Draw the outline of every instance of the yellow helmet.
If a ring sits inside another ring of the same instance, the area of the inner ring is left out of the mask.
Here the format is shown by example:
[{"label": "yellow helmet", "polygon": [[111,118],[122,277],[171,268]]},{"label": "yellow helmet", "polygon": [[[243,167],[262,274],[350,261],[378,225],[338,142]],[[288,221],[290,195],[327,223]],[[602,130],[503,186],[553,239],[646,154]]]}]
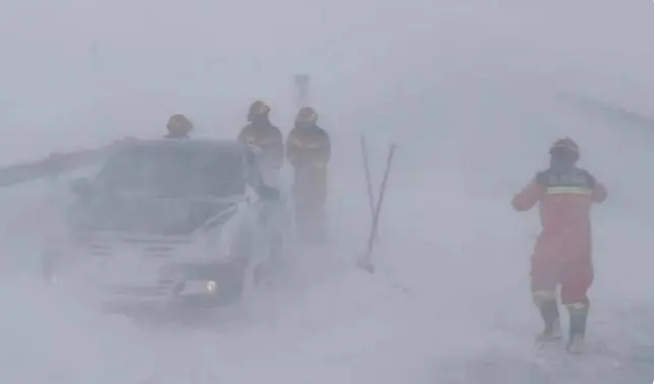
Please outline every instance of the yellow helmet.
[{"label": "yellow helmet", "polygon": [[578,145],[575,141],[570,138],[566,137],[567,138],[560,139],[551,145],[549,153],[554,156],[562,157],[563,156],[570,159],[572,162],[576,162],[580,157],[580,149]]},{"label": "yellow helmet", "polygon": [[253,121],[256,117],[260,117],[267,116],[271,110],[269,106],[261,100],[257,100],[251,104],[248,113],[248,121]]},{"label": "yellow helmet", "polygon": [[309,107],[302,107],[297,114],[295,120],[296,124],[314,124],[317,122],[318,118],[317,112],[313,108]]},{"label": "yellow helmet", "polygon": [[578,144],[570,138],[566,137],[567,138],[560,139],[553,143],[550,149],[551,151],[557,148],[561,148],[569,150],[573,152],[579,153],[580,152]]},{"label": "yellow helmet", "polygon": [[191,121],[187,117],[182,114],[173,114],[169,119],[167,126],[168,131],[170,137],[183,137],[187,135],[193,128]]}]

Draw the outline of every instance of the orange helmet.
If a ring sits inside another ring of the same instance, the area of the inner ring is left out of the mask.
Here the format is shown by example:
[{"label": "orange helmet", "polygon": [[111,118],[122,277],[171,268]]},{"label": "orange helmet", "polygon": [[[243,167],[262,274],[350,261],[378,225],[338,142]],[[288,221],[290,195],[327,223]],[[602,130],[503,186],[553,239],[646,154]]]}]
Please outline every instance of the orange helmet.
[{"label": "orange helmet", "polygon": [[251,104],[248,113],[248,120],[251,121],[256,117],[258,117],[267,116],[270,111],[270,107],[267,104],[260,100],[257,100]]},{"label": "orange helmet", "polygon": [[317,112],[313,108],[309,107],[302,107],[297,114],[295,120],[296,123],[305,124],[314,124],[317,122],[318,118]]},{"label": "orange helmet", "polygon": [[580,155],[580,150],[578,144],[569,137],[557,140],[551,147],[549,152],[550,154],[563,153],[567,153],[571,155],[576,161]]},{"label": "orange helmet", "polygon": [[191,121],[187,117],[182,114],[173,114],[169,119],[167,126],[168,131],[170,136],[186,136],[193,128]]}]

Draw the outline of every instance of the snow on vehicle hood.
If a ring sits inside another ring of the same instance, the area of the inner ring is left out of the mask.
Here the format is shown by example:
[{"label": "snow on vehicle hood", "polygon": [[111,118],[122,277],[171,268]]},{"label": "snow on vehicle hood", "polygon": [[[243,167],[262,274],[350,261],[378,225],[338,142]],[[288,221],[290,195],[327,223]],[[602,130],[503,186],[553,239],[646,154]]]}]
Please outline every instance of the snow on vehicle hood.
[{"label": "snow on vehicle hood", "polygon": [[176,199],[144,197],[105,196],[91,201],[78,204],[71,209],[69,217],[73,228],[79,228],[87,231],[120,232],[144,235],[180,236],[190,234],[215,217],[232,209],[236,203],[236,198],[220,199]]}]

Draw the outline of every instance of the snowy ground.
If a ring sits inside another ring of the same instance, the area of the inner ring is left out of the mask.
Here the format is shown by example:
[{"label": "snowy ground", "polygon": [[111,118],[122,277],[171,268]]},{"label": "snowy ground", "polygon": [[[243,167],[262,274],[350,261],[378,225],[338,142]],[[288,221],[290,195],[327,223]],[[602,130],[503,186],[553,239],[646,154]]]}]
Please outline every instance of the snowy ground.
[{"label": "snowy ground", "polygon": [[[263,381],[279,383],[598,383],[649,382],[653,377],[652,218],[649,213],[618,215],[616,207],[627,203],[611,199],[598,209],[595,232],[597,278],[592,294],[593,306],[589,334],[589,354],[579,357],[566,356],[560,346],[538,354],[531,345],[540,322],[530,302],[527,277],[528,257],[537,228],[535,214],[517,215],[507,204],[514,187],[499,187],[485,198],[476,180],[462,181],[475,173],[448,172],[447,165],[409,170],[419,155],[406,143],[400,149],[392,178],[381,233],[381,244],[375,259],[381,267],[374,277],[353,268],[354,257],[364,249],[366,204],[359,170],[335,170],[335,195],[346,196],[332,201],[335,242],[330,252],[307,256],[305,272],[297,275],[292,289],[266,294],[219,326],[194,330],[180,327],[142,329],[121,318],[101,316],[70,301],[67,297],[45,290],[31,274],[28,250],[36,252],[36,247],[20,240],[29,226],[41,227],[39,213],[50,209],[42,192],[44,185],[20,187],[23,191],[3,191],[2,206],[12,224],[6,226],[7,251],[25,259],[18,265],[15,260],[4,269],[0,302],[7,310],[0,320],[4,348],[0,348],[0,382],[49,383],[258,383]],[[650,177],[649,166],[630,164],[637,172],[617,181],[628,183],[634,177]],[[530,175],[527,171],[507,182],[525,182]],[[653,194],[645,182],[634,194]],[[621,196],[621,184],[609,184],[610,191]],[[383,159],[382,145],[373,149],[373,156]],[[542,143],[526,144],[544,153]],[[490,164],[507,161],[501,157],[488,159]],[[325,257],[335,261],[317,261],[310,258]],[[14,207],[16,201],[24,202],[24,206]]]},{"label": "snowy ground", "polygon": [[[211,134],[212,118],[230,122],[251,95],[263,91],[275,104],[279,122],[291,108],[285,86],[292,63],[319,71],[315,93],[322,120],[333,135],[336,152],[331,171],[331,214],[333,242],[329,250],[304,254],[287,287],[263,295],[214,326],[195,329],[177,326],[144,329],[120,317],[100,315],[41,285],[33,272],[42,237],[58,225],[60,194],[46,181],[0,190],[0,233],[4,255],[0,262],[0,383],[213,384],[431,383],[506,384],[538,383],[577,384],[649,383],[653,381],[653,143],[652,128],[558,102],[551,92],[564,87],[652,114],[652,75],[642,71],[644,45],[633,41],[644,30],[635,1],[620,9],[611,1],[578,33],[572,33],[578,19],[590,9],[571,8],[551,34],[542,31],[535,14],[555,18],[556,9],[528,9],[508,0],[463,7],[444,1],[446,13],[437,7],[417,17],[418,5],[375,19],[358,19],[368,7],[363,1],[341,23],[366,30],[338,50],[324,35],[324,57],[311,47],[312,60],[294,52],[283,62],[269,45],[257,56],[229,44],[222,68],[238,79],[256,78],[241,87],[213,70],[183,66],[184,60],[171,60],[168,44],[152,45],[151,62],[142,57],[132,68],[125,59],[99,66],[98,83],[88,82],[92,73],[64,65],[77,52],[72,47],[39,76],[50,80],[40,97],[18,94],[1,119],[3,162],[39,157],[50,150],[92,145],[127,133],[159,137],[161,122],[180,105],[201,120],[199,136],[235,135],[236,129]],[[570,135],[582,144],[583,165],[608,185],[610,198],[594,210],[596,278],[591,294],[592,307],[586,356],[571,357],[559,346],[538,353],[531,344],[540,324],[528,291],[528,258],[538,230],[536,212],[517,214],[509,206],[510,197],[545,163],[548,143],[561,135]],[[358,153],[359,134],[369,135],[376,181],[380,175],[388,141],[399,143],[380,231],[381,242],[374,256],[379,271],[371,276],[354,268],[354,259],[365,247],[368,208]],[[138,55],[140,40],[127,38],[150,8],[143,1],[128,17],[117,38],[111,39],[112,28],[94,30],[109,49],[98,54]],[[390,49],[370,44],[384,29],[386,38],[403,29],[389,20],[415,20]],[[198,17],[201,36],[212,20],[199,3],[190,3],[188,12]],[[76,79],[75,87],[58,99],[57,71]],[[435,55],[414,56],[419,50],[406,41],[439,45]],[[484,30],[449,43],[448,33],[473,26]],[[271,67],[257,71],[240,67],[243,59],[270,61]],[[168,31],[164,15],[142,40],[155,39],[155,31]],[[293,27],[270,38],[290,38],[280,50],[292,49]],[[245,45],[268,40],[252,30],[241,41]],[[185,47],[184,55],[199,55],[207,40],[193,48]],[[225,81],[210,91],[203,76]],[[76,33],[56,28],[57,34],[81,42]],[[11,124],[24,128],[18,136],[6,135]],[[105,6],[107,15],[121,15],[121,8]],[[5,83],[18,90],[20,74]],[[242,18],[258,5],[245,2]],[[44,116],[24,111],[45,106]],[[638,21],[618,27],[606,21]],[[78,12],[88,3],[69,1]],[[100,27],[81,17],[84,28]],[[166,2],[169,15],[181,10]],[[339,9],[325,6],[327,18]],[[79,126],[93,125],[93,131],[80,131]],[[339,57],[350,57],[358,63],[347,63]],[[128,67],[135,71],[119,80]],[[343,30],[333,39],[347,39]],[[165,80],[172,70],[179,78]],[[211,60],[223,57],[212,51]],[[25,15],[26,7],[13,10]]]}]

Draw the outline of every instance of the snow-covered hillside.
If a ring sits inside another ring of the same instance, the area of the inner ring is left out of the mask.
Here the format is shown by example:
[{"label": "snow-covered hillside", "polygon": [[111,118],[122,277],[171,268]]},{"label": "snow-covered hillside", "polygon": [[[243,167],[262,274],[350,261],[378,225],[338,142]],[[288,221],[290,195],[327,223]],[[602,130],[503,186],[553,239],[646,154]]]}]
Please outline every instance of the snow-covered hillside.
[{"label": "snow-covered hillside", "polygon": [[[320,121],[333,137],[335,152],[331,168],[330,205],[333,243],[329,249],[303,259],[288,287],[264,295],[217,326],[190,329],[182,327],[141,328],[120,317],[102,316],[41,285],[33,270],[43,234],[57,229],[61,191],[45,180],[0,190],[2,257],[0,261],[0,383],[200,384],[279,383],[464,383],[507,384],[540,383],[645,383],[653,381],[653,162],[653,127],[570,102],[560,94],[584,95],[652,118],[652,4],[639,1],[551,2],[547,5],[506,0],[494,1],[389,1],[244,1],[228,5],[197,1],[77,1],[7,0],[0,3],[0,44],[3,54],[0,76],[0,163],[38,158],[51,152],[93,146],[124,135],[159,137],[169,113],[187,113],[197,124],[197,137],[233,137],[243,121],[248,102],[261,97],[273,105],[273,120],[287,133],[294,110],[290,75],[309,71]],[[566,134],[576,139],[582,147],[582,164],[609,186],[609,201],[594,209],[596,278],[592,291],[587,355],[571,357],[558,348],[537,354],[531,342],[541,323],[529,295],[528,260],[538,228],[536,212],[516,214],[508,201],[546,162],[549,143]],[[381,242],[374,255],[379,272],[371,276],[354,268],[354,258],[364,250],[368,221],[368,207],[359,154],[359,135],[368,135],[376,182],[380,179],[387,143],[399,143],[380,229]]]}]

